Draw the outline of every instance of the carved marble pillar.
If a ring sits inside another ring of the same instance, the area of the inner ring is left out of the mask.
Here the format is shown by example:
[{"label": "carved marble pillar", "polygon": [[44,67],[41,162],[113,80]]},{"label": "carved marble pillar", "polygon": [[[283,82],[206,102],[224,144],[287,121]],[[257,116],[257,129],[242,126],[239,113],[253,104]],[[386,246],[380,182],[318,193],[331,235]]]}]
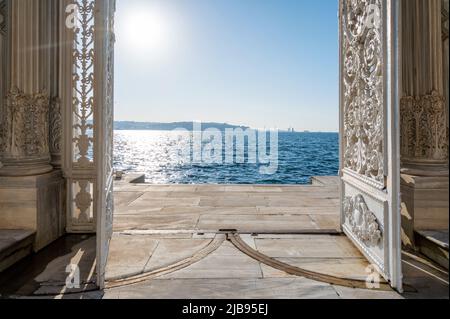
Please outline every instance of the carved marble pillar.
[{"label": "carved marble pillar", "polygon": [[[446,99],[447,109],[446,118],[449,119],[449,84],[450,86],[449,79],[449,0],[442,0],[442,32],[443,52],[442,57],[443,55],[444,77],[444,87],[445,93],[444,95]],[[449,123],[447,123],[447,130],[449,126]]]},{"label": "carved marble pillar", "polygon": [[447,58],[445,54],[445,34],[449,32],[445,30],[446,5],[448,9],[448,0],[402,0],[402,84],[403,94],[401,100],[401,153],[402,175],[401,185],[403,241],[405,245],[419,249],[416,245],[415,240],[416,232],[424,230],[448,230],[449,214],[448,216],[449,203],[448,138],[448,82],[448,40],[447,44]]},{"label": "carved marble pillar", "polygon": [[403,44],[403,61],[402,78],[403,96],[401,100],[401,143],[402,171],[409,174],[423,176],[437,176],[448,175],[448,137],[447,100],[444,87],[444,66],[442,33],[442,0],[403,0],[402,4],[403,14]]},{"label": "carved marble pillar", "polygon": [[58,43],[59,39],[59,5],[62,0],[0,0],[0,12],[4,2],[7,6],[6,25],[0,30],[5,30],[6,46],[6,70],[2,67],[2,74],[6,73],[3,87],[4,103],[0,116],[4,116],[0,125],[0,150],[2,165],[0,165],[0,229],[27,229],[35,232],[34,250],[38,251],[57,239],[65,233],[66,209],[65,183],[61,170],[55,170],[50,163],[57,163],[58,145],[58,112],[59,76],[60,68]]},{"label": "carved marble pillar", "polygon": [[6,43],[7,39],[6,34],[7,29],[6,26],[7,9],[6,5],[6,1],[0,0],[0,168],[2,167],[2,163],[1,163],[3,155],[2,148],[3,142],[1,133],[3,120],[5,112],[4,107],[4,103],[6,88]]},{"label": "carved marble pillar", "polygon": [[53,169],[50,164],[49,129],[50,85],[49,87],[50,71],[49,37],[51,26],[48,14],[49,0],[26,0],[14,1],[8,0],[10,21],[8,21],[8,54],[9,58],[7,66],[8,85],[2,130],[2,146],[3,156],[2,160],[3,166],[0,170],[0,176],[28,176],[48,173]]}]

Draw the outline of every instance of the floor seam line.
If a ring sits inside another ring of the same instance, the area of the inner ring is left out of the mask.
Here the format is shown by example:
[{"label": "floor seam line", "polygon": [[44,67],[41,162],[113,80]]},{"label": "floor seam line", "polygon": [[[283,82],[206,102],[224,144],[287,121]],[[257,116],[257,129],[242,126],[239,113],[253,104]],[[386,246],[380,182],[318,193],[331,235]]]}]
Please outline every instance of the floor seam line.
[{"label": "floor seam line", "polygon": [[158,248],[160,245],[160,241],[162,241],[158,239],[158,240],[157,244],[155,248],[150,255],[142,270],[144,273],[151,259]]}]

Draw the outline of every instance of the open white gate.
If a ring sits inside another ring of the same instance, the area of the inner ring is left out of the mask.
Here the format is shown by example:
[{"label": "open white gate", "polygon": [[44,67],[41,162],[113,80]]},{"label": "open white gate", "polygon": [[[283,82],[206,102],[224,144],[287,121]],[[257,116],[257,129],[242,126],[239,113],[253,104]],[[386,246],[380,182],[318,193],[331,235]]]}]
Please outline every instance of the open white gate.
[{"label": "open white gate", "polygon": [[[398,29],[399,21],[398,0],[340,0],[341,131],[342,219],[342,229],[396,290],[402,290],[399,194],[399,122]],[[66,153],[64,166],[68,184],[68,232],[97,232],[97,271],[99,287],[104,287],[104,278],[113,221],[113,174],[112,163],[113,117],[114,34],[113,30],[115,6],[115,0],[64,0],[68,6],[75,4],[77,8],[77,23],[73,32],[64,32],[65,40],[73,44],[63,48],[62,60],[63,72],[74,75],[62,87],[66,88],[62,95],[66,104],[72,106],[71,112],[64,111],[64,119],[67,127],[65,137]]]},{"label": "open white gate", "polygon": [[64,0],[62,24],[66,26],[61,33],[64,45],[61,56],[62,74],[71,75],[62,77],[64,92],[61,93],[64,105],[65,137],[65,151],[64,170],[67,181],[67,198],[68,208],[67,229],[68,233],[97,233],[97,261],[97,286],[104,288],[106,262],[108,257],[109,245],[112,234],[113,214],[113,149],[114,45],[115,41],[114,28],[115,0]]},{"label": "open white gate", "polygon": [[398,74],[399,58],[399,21],[398,0],[340,0],[340,61],[341,165],[342,186],[341,221],[343,231],[393,287],[400,291],[402,287],[400,224],[400,208],[399,193],[400,189],[399,122],[399,78]]},{"label": "open white gate", "polygon": [[96,30],[95,55],[99,57],[96,61],[95,67],[98,71],[95,76],[95,88],[96,92],[95,99],[95,103],[99,106],[97,109],[97,116],[99,120],[97,133],[98,161],[97,174],[99,199],[97,211],[99,212],[97,219],[97,272],[98,284],[100,288],[104,288],[105,280],[105,271],[113,229],[114,198],[113,197],[113,150],[114,128],[114,47],[115,41],[114,26],[115,0],[96,0]]}]

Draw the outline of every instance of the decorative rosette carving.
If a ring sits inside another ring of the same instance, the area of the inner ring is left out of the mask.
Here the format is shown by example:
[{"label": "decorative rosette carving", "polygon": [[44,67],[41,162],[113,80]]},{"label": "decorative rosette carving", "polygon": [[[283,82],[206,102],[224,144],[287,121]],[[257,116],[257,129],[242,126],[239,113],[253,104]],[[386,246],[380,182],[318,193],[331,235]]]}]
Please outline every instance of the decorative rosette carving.
[{"label": "decorative rosette carving", "polygon": [[346,221],[351,228],[351,230],[356,237],[367,245],[377,246],[382,238],[382,234],[376,217],[374,213],[370,211],[362,195],[357,195],[353,197],[346,197],[343,204]]}]

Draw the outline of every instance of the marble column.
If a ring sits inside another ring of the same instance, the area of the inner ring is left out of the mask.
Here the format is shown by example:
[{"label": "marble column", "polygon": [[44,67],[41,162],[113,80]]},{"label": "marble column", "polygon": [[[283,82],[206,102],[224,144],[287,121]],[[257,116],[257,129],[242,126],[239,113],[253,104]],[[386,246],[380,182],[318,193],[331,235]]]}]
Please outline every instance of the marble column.
[{"label": "marble column", "polygon": [[1,163],[3,154],[2,153],[3,137],[1,133],[4,114],[5,114],[4,105],[4,100],[6,89],[6,52],[7,30],[6,24],[7,10],[6,1],[0,0],[0,168],[4,165]]},{"label": "marble column", "polygon": [[49,0],[25,0],[15,1],[7,0],[9,16],[13,18],[8,21],[7,34],[8,45],[7,50],[8,61],[6,71],[8,79],[2,126],[2,143],[1,150],[3,154],[2,159],[3,166],[0,170],[0,176],[31,176],[50,172],[54,169],[50,164],[51,159],[49,145],[49,129],[50,87],[50,67],[49,41],[51,25],[49,19]]},{"label": "marble column", "polygon": [[402,77],[401,120],[401,162],[402,180],[401,184],[403,241],[405,245],[417,248],[415,242],[417,232],[428,230],[448,230],[449,189],[448,142],[449,134],[448,129],[448,30],[447,32],[447,45],[445,39],[445,18],[446,13],[445,8],[448,4],[448,0],[402,0]]},{"label": "marble column", "polygon": [[[443,49],[442,57],[443,55],[444,79],[444,89],[445,93],[444,95],[446,99],[447,109],[446,118],[449,119],[449,109],[450,105],[449,100],[450,102],[449,95],[449,37],[449,0],[442,0],[442,38],[443,46],[442,51]],[[447,128],[448,130],[449,123],[447,123]]]},{"label": "marble column", "polygon": [[448,176],[448,138],[447,99],[444,84],[444,66],[442,33],[442,7],[441,0],[408,0],[403,2],[403,29],[402,40],[403,54],[402,58],[403,62],[402,78],[403,96],[401,100],[401,148],[402,172],[409,174],[423,176]]},{"label": "marble column", "polygon": [[6,4],[6,25],[1,24],[4,36],[0,39],[0,47],[5,48],[0,83],[4,104],[0,104],[2,116],[0,126],[0,195],[0,229],[27,229],[35,232],[34,250],[38,251],[57,239],[65,233],[66,218],[65,181],[61,170],[57,169],[60,156],[58,146],[61,127],[58,123],[59,108],[58,104],[59,84],[59,0],[0,0],[0,10],[2,3]]}]

